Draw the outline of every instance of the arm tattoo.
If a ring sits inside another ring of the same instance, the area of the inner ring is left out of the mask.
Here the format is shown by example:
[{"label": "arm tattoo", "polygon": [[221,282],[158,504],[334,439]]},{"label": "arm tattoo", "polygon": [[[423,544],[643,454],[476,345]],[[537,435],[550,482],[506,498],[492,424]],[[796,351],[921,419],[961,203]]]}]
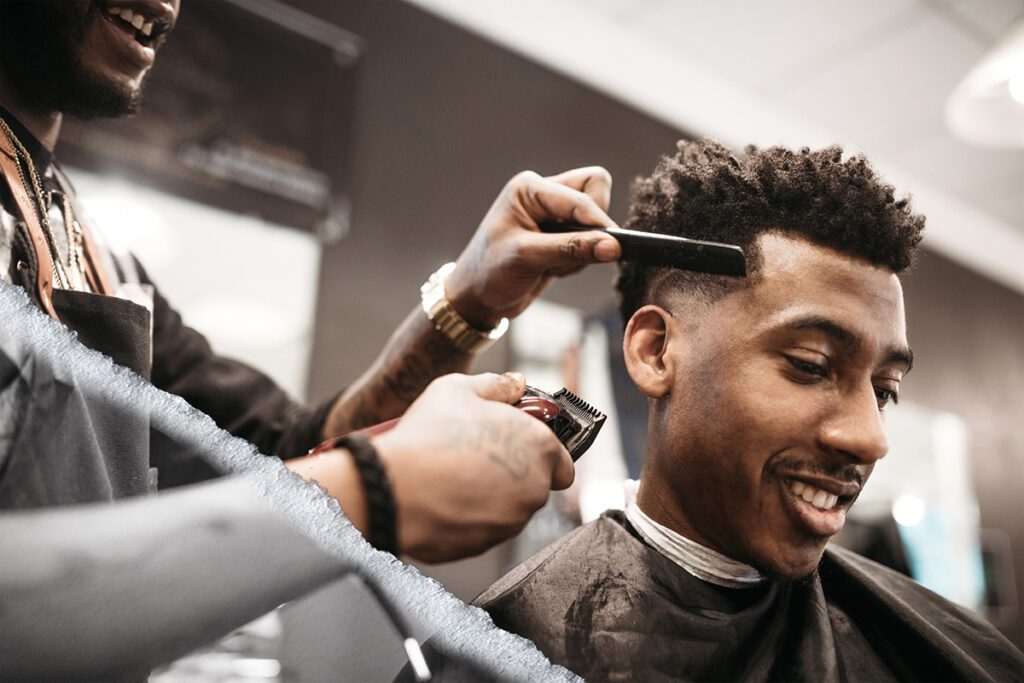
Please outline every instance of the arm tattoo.
[{"label": "arm tattoo", "polygon": [[491,450],[487,452],[488,457],[507,471],[514,480],[523,480],[529,472],[529,461],[525,453],[521,449],[511,450],[507,450],[503,452],[496,450]]},{"label": "arm tattoo", "polygon": [[510,429],[507,424],[490,421],[479,422],[462,419],[449,419],[438,432],[449,436],[452,450],[465,451],[465,457],[470,458],[484,456],[502,468],[515,480],[524,480],[530,471],[530,458],[520,430]]},{"label": "arm tattoo", "polygon": [[483,423],[477,423],[467,422],[460,430],[452,433],[465,435],[467,447],[476,452],[482,453],[493,462],[505,469],[514,480],[523,480],[528,474],[530,463],[520,439],[518,444],[514,434],[510,433],[508,429],[493,422]]},{"label": "arm tattoo", "polygon": [[435,377],[453,372],[464,371],[469,365],[472,357],[456,348],[438,332],[417,306],[401,324],[371,368],[345,392],[335,405],[325,427],[325,436],[339,435],[385,421],[401,414]]}]

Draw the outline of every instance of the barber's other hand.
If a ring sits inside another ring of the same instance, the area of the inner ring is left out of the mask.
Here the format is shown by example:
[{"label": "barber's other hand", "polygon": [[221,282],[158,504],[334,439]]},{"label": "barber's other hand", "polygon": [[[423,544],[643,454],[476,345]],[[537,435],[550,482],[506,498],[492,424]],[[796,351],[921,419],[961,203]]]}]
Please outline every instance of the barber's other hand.
[{"label": "barber's other hand", "polygon": [[522,375],[513,374],[447,375],[432,382],[392,430],[372,439],[390,477],[398,510],[398,544],[401,552],[426,562],[444,562],[475,555],[518,533],[536,510],[544,505],[551,489],[567,488],[575,477],[571,457],[546,425],[511,405],[522,397],[525,386]]},{"label": "barber's other hand", "polygon": [[511,318],[522,312],[538,296],[553,277],[576,272],[587,264],[617,260],[621,251],[617,240],[601,231],[549,234],[540,232],[538,224],[545,221],[563,221],[608,228],[616,225],[607,215],[612,181],[608,171],[599,167],[585,167],[545,178],[529,171],[519,173],[508,182],[485,216],[475,234],[458,259],[456,269],[446,280],[446,294],[453,306],[467,322],[481,329],[490,329],[503,317]]}]

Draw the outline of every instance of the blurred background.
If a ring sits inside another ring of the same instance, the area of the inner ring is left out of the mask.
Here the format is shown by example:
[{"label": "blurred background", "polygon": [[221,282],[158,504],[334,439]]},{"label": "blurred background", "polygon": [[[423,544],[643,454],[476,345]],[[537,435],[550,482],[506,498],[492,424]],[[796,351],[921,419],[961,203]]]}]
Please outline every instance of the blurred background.
[{"label": "blurred background", "polygon": [[[178,26],[151,76],[144,113],[132,121],[68,123],[58,152],[94,221],[113,240],[129,245],[186,320],[209,336],[216,349],[258,365],[301,399],[323,401],[366,369],[397,324],[419,300],[418,286],[441,264],[455,258],[505,181],[521,169],[547,174],[582,165],[603,164],[616,178],[611,215],[624,220],[630,183],[683,137],[711,136],[738,149],[749,143],[815,147],[834,143],[865,154],[929,219],[918,267],[905,278],[909,332],[917,363],[889,416],[892,452],[878,468],[840,542],[885,562],[985,616],[1019,647],[1024,647],[1024,431],[1024,0],[684,1],[680,0],[370,1],[186,0]],[[628,384],[618,354],[621,327],[612,309],[612,267],[603,265],[555,285],[476,366],[476,370],[523,369],[531,383],[553,390],[565,385],[609,414],[609,423],[580,465],[577,485],[552,501],[519,538],[474,560],[422,569],[468,601],[510,567],[579,523],[622,503],[622,480],[638,474],[644,450],[644,404]],[[354,583],[344,582],[280,610],[203,660],[181,663],[163,673],[163,680],[257,680],[388,680],[404,662],[400,641],[371,597]]]}]

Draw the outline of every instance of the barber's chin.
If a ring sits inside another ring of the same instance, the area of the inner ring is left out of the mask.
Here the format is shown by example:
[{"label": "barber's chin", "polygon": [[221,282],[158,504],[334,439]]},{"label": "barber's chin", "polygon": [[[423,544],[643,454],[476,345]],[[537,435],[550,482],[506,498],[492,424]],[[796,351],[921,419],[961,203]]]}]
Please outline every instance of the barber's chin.
[{"label": "barber's chin", "polygon": [[90,72],[82,75],[86,84],[80,90],[82,96],[71,102],[63,109],[65,113],[75,118],[87,120],[97,118],[114,118],[134,115],[139,111],[142,100],[142,88],[140,83],[122,76],[103,73]]}]

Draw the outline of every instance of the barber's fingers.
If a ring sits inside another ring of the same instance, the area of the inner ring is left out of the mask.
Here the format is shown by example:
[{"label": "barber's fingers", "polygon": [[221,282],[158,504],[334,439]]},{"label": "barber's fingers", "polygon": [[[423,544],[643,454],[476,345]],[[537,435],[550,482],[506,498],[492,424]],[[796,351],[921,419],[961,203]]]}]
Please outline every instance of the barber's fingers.
[{"label": "barber's fingers", "polygon": [[615,238],[601,231],[587,231],[564,233],[539,233],[527,232],[521,235],[520,257],[525,265],[534,270],[553,275],[565,275],[576,271],[588,264],[617,261],[621,254],[621,246]]},{"label": "barber's fingers", "polygon": [[570,455],[565,447],[560,447],[556,452],[554,461],[551,488],[553,490],[563,490],[569,487],[573,483],[575,474],[575,467]]},{"label": "barber's fingers", "polygon": [[503,374],[487,373],[476,375],[464,376],[464,380],[472,391],[481,398],[509,404],[513,404],[521,399],[525,390],[525,377],[519,372],[507,372]]},{"label": "barber's fingers", "polygon": [[530,219],[537,223],[553,220],[571,222],[603,228],[614,227],[615,223],[589,194],[552,180],[541,177],[535,173],[527,171],[519,174],[510,182],[509,188],[514,194],[519,205],[524,208]]},{"label": "barber's fingers", "polygon": [[586,194],[592,198],[602,210],[607,211],[610,204],[612,184],[611,174],[604,168],[597,166],[592,166],[569,170],[559,174],[547,177],[547,180],[564,185]]}]

